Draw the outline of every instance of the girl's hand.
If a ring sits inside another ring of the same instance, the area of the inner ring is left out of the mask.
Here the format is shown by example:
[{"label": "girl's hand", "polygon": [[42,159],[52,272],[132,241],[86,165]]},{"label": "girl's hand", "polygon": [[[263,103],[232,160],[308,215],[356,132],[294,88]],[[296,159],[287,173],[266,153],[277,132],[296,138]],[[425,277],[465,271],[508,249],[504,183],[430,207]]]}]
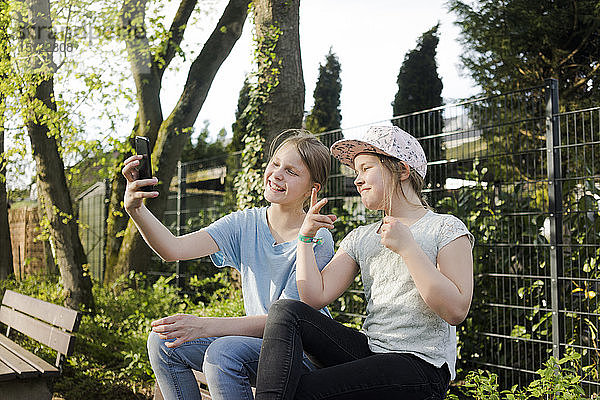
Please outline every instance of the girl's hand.
[{"label": "girl's hand", "polygon": [[401,255],[415,243],[414,238],[408,226],[401,222],[396,218],[389,216],[385,216],[380,230],[382,244],[389,249]]},{"label": "girl's hand", "polygon": [[175,341],[165,343],[166,347],[173,348],[185,343],[198,338],[214,336],[209,333],[211,324],[214,321],[210,318],[203,318],[188,314],[176,314],[151,322],[152,331],[158,333],[160,338],[166,340],[175,339]]},{"label": "girl's hand", "polygon": [[157,197],[159,193],[157,191],[147,192],[141,190],[142,187],[147,186],[154,185],[158,182],[157,178],[138,180],[138,172],[136,168],[139,164],[143,156],[141,155],[134,155],[125,160],[122,172],[127,181],[127,184],[124,197],[124,206],[125,210],[130,211],[138,209],[142,206],[144,198],[153,198]]},{"label": "girl's hand", "polygon": [[314,237],[319,229],[323,227],[330,229],[334,228],[334,223],[338,218],[334,215],[322,215],[319,213],[322,208],[327,202],[327,198],[324,198],[317,202],[317,190],[313,187],[311,195],[311,206],[306,215],[303,223],[298,234],[310,237]]}]

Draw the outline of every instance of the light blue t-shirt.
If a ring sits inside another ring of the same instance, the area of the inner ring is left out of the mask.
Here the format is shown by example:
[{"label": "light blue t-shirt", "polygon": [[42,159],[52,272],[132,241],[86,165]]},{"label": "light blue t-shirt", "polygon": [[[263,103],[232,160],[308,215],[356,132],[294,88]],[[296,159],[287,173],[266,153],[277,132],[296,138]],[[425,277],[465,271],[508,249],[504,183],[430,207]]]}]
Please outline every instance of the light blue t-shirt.
[{"label": "light blue t-shirt", "polygon": [[[267,207],[237,211],[225,216],[214,222],[204,229],[214,239],[220,250],[211,256],[211,260],[218,267],[230,266],[238,270],[242,278],[242,290],[246,315],[266,315],[272,302],[282,298],[293,299],[299,299],[296,281],[296,248],[297,240],[276,244],[267,223]],[[318,231],[316,236],[323,239],[323,243],[314,245],[315,255],[318,267],[321,271],[334,255],[334,245],[331,233],[323,228]]]}]

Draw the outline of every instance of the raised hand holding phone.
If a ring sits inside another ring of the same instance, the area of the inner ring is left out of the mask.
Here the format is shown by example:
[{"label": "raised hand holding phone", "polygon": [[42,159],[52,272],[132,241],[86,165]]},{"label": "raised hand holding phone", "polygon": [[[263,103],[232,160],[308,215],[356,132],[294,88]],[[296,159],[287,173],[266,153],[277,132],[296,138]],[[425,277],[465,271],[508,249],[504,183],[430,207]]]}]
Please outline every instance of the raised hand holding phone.
[{"label": "raised hand holding phone", "polygon": [[[138,172],[138,179],[142,180],[145,179],[152,179],[153,175],[152,174],[151,155],[150,148],[149,139],[145,137],[139,136],[135,136],[135,146],[137,155],[141,155],[143,157],[139,160],[139,164],[137,168]],[[155,189],[151,186],[142,186],[141,190],[148,192],[151,192]]]},{"label": "raised hand holding phone", "polygon": [[159,194],[152,186],[157,184],[158,180],[154,177],[143,179],[141,177],[138,169],[142,159],[143,159],[143,155],[133,155],[125,160],[122,172],[127,182],[124,199],[124,207],[128,212],[138,209],[142,206],[144,198],[153,198],[158,196]]},{"label": "raised hand holding phone", "polygon": [[313,238],[318,230],[323,227],[330,229],[334,229],[334,223],[338,218],[332,214],[324,215],[320,214],[320,210],[328,203],[327,197],[317,201],[317,189],[313,188],[311,194],[311,206],[306,215],[303,223],[300,229],[299,233],[301,236]]}]

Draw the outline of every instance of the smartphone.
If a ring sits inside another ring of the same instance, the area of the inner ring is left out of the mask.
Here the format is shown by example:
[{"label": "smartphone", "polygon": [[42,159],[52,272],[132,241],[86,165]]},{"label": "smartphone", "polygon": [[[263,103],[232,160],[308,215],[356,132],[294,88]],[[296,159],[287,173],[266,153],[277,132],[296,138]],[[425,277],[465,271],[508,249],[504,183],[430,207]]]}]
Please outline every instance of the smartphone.
[{"label": "smartphone", "polygon": [[[138,167],[138,179],[150,179],[154,176],[152,174],[151,157],[150,146],[148,138],[140,136],[135,136],[135,145],[136,153],[143,156]],[[154,190],[154,186],[145,186],[141,190],[149,192]]]}]

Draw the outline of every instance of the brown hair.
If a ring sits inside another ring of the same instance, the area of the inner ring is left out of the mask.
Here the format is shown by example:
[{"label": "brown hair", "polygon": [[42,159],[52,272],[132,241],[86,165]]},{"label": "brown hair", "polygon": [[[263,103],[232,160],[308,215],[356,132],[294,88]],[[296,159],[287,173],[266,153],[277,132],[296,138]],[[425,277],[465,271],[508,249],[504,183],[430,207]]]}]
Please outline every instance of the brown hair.
[{"label": "brown hair", "polygon": [[[421,205],[427,209],[433,210],[430,205],[429,205],[422,192],[425,185],[425,182],[422,176],[413,168],[407,165],[398,159],[393,157],[377,154],[383,167],[388,171],[394,184],[391,187],[391,191],[386,196],[386,201],[389,203],[398,190],[402,193],[403,197],[407,199],[402,186],[401,176],[405,174],[407,167],[409,170],[409,175],[408,180],[411,187],[419,197]],[[413,203],[411,204],[418,205]]]},{"label": "brown hair", "polygon": [[302,160],[308,168],[310,175],[312,181],[320,184],[321,190],[325,187],[331,167],[331,157],[328,149],[318,138],[308,131],[304,129],[289,129],[280,133],[272,142],[270,148],[270,160],[284,145],[291,144],[296,148]]}]

